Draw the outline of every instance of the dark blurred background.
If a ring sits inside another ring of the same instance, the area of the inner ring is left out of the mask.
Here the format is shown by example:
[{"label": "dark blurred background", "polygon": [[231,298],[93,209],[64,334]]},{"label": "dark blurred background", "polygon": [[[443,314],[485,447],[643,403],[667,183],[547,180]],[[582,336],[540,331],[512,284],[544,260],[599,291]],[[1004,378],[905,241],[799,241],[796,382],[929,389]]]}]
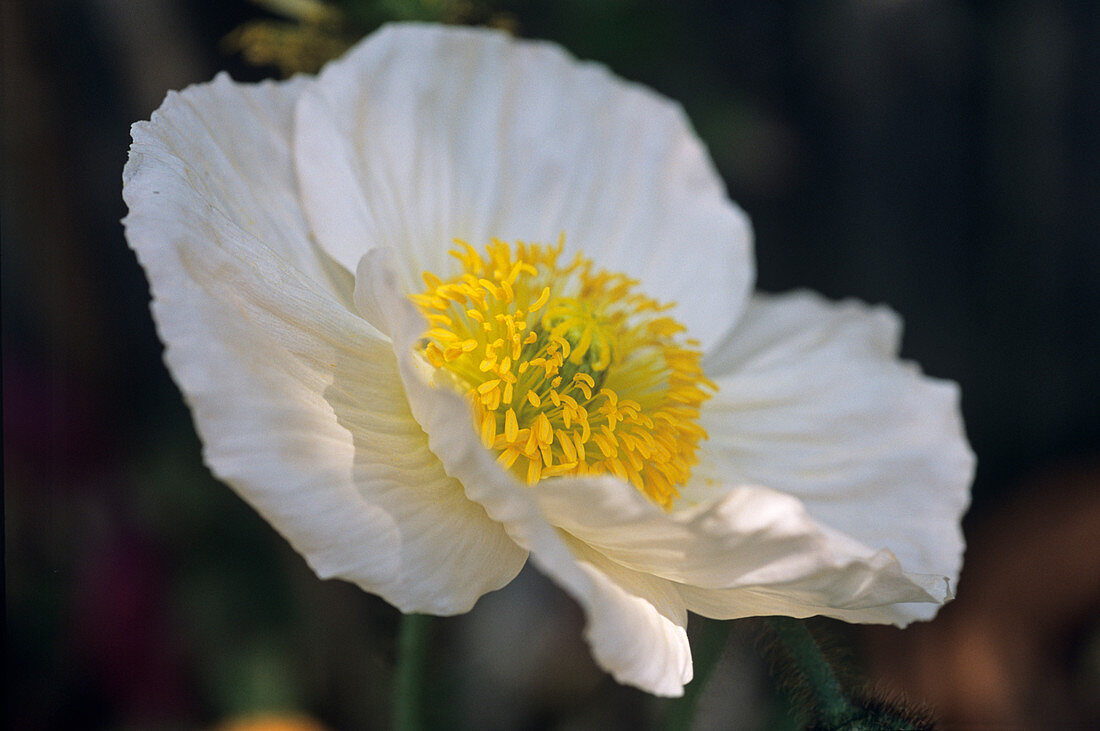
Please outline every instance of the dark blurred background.
[{"label": "dark blurred background", "polygon": [[[903,355],[962,385],[966,426],[980,462],[966,525],[970,545],[959,597],[934,623],[903,631],[815,622],[874,688],[932,706],[947,725],[1100,726],[1100,149],[1100,13],[1092,2],[868,0],[771,4],[722,2],[354,0],[334,45],[388,18],[425,17],[505,26],[524,36],[550,39],[682,102],[736,199],[754,219],[760,289],[778,291],[801,287],[893,306],[906,320]],[[227,70],[240,81],[279,75],[279,66],[246,63],[241,25],[259,20],[273,39],[279,15],[245,0],[3,0],[0,4],[3,75],[2,277],[7,713],[10,728],[202,728],[257,710],[311,718],[330,729],[381,728],[387,721],[397,613],[385,603],[341,582],[319,582],[268,525],[205,471],[187,411],[161,363],[144,277],[122,236],[121,178],[132,121],[147,119],[166,93]],[[434,624],[433,719],[441,728],[630,728],[660,724],[665,703],[617,686],[594,667],[581,640],[578,610],[544,579],[526,570],[514,586],[483,599],[470,615]],[[789,728],[754,646],[755,626],[749,619],[735,624],[716,678],[702,700],[698,728]]]}]

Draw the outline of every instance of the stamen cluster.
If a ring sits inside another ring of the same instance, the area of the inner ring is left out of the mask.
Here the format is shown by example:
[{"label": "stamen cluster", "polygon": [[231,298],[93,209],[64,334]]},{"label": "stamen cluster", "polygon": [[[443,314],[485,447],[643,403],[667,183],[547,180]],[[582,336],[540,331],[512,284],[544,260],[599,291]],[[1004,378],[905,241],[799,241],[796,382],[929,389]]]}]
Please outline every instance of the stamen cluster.
[{"label": "stamen cluster", "polygon": [[707,433],[696,423],[701,405],[716,387],[703,373],[695,341],[678,338],[685,328],[665,313],[670,307],[636,292],[637,281],[622,274],[596,270],[591,261],[578,253],[567,266],[557,263],[564,245],[510,244],[494,239],[483,256],[466,242],[455,240],[460,248],[451,252],[461,264],[462,273],[445,281],[427,271],[422,275],[428,290],[412,297],[430,324],[421,341],[422,355],[435,367],[445,372],[472,401],[475,421],[485,447],[499,452],[498,462],[530,483],[557,475],[613,474],[633,485],[668,510],[696,461],[695,450]]}]

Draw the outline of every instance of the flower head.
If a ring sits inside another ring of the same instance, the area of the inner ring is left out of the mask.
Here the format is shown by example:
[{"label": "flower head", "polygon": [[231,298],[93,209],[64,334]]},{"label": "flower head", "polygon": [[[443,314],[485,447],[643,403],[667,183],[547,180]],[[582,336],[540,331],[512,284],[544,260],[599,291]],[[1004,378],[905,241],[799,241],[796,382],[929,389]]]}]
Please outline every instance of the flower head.
[{"label": "flower head", "polygon": [[685,628],[688,610],[716,618],[781,614],[900,624],[931,616],[952,594],[963,551],[958,519],[966,506],[973,459],[962,432],[956,388],[897,361],[899,319],[886,309],[825,301],[813,295],[752,296],[751,232],[677,105],[545,43],[521,42],[495,31],[403,25],[385,27],[313,78],[240,86],[224,76],[169,96],[149,122],[137,123],[124,181],[127,238],[147,271],[166,362],[192,409],[207,463],[280,531],[322,577],[345,577],[407,612],[457,614],[513,578],[528,558],[581,604],[594,657],[619,680],[659,694],[678,695],[692,674]]}]

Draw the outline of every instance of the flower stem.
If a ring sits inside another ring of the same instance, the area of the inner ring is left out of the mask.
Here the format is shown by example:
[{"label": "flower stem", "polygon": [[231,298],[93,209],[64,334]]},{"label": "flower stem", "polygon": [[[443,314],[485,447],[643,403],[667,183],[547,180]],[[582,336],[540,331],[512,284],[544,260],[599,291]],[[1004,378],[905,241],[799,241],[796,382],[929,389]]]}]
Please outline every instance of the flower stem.
[{"label": "flower stem", "polygon": [[406,614],[401,617],[397,646],[397,669],[394,691],[394,728],[398,731],[418,731],[424,728],[424,705],[423,700],[428,651],[428,639],[431,616],[419,614]]},{"label": "flower stem", "polygon": [[689,729],[694,718],[699,698],[720,658],[729,634],[729,622],[699,618],[704,622],[693,646],[694,666],[694,676],[692,681],[685,686],[684,695],[669,704],[664,726],[667,731],[679,731]]},{"label": "flower stem", "polygon": [[799,685],[808,693],[809,704],[821,727],[838,728],[859,713],[845,694],[832,668],[804,622],[785,617],[770,617],[767,622],[785,649],[793,664],[794,671],[801,676]]}]

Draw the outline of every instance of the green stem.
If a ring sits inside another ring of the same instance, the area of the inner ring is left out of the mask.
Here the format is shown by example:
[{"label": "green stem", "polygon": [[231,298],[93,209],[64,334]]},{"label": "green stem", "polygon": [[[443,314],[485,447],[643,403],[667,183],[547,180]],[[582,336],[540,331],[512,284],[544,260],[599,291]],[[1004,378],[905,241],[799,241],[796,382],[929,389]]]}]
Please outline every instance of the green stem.
[{"label": "green stem", "polygon": [[800,674],[810,698],[814,714],[823,727],[836,728],[850,721],[858,712],[846,696],[834,672],[817,643],[803,622],[786,617],[771,617],[768,621],[773,631],[784,647],[793,663],[795,671]]},{"label": "green stem", "polygon": [[397,643],[397,669],[394,691],[394,728],[398,731],[419,731],[425,727],[424,716],[424,696],[425,674],[427,666],[429,629],[431,620],[431,616],[419,614],[405,614],[401,619]]},{"label": "green stem", "polygon": [[693,646],[694,670],[693,680],[685,686],[684,695],[670,703],[665,720],[665,730],[670,731],[679,731],[689,729],[697,707],[698,700],[720,658],[729,634],[729,622],[699,618],[704,622]]}]

